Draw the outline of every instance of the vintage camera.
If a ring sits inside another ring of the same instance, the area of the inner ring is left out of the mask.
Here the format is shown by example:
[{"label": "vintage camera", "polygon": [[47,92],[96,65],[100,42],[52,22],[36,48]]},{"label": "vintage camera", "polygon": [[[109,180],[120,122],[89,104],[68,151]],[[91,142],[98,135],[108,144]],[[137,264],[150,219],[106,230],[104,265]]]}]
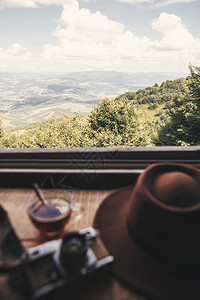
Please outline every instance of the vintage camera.
[{"label": "vintage camera", "polygon": [[27,266],[27,274],[30,284],[32,299],[39,299],[57,289],[66,285],[69,289],[75,283],[76,285],[86,279],[92,278],[96,275],[109,270],[114,260],[113,256],[109,255],[105,247],[99,237],[97,232],[94,228],[90,227],[78,232],[67,233],[62,239],[50,241],[36,247],[31,248],[27,250],[28,261]]}]

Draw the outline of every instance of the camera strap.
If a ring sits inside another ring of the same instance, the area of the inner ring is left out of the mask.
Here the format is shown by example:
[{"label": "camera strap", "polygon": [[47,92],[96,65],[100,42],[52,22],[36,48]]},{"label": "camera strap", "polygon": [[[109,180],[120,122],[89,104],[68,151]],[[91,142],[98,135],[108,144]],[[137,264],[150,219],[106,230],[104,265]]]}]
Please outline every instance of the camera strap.
[{"label": "camera strap", "polygon": [[26,258],[26,253],[21,243],[12,227],[9,219],[7,213],[0,204],[0,299],[3,300],[18,300],[25,299],[27,292],[28,283],[26,283],[26,277],[22,262]]}]

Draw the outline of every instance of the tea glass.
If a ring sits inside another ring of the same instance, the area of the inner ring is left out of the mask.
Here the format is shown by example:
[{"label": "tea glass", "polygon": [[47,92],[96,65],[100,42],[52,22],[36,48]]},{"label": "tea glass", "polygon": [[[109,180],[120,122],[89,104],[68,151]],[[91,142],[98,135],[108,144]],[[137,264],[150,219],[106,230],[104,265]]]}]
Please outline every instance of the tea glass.
[{"label": "tea glass", "polygon": [[77,219],[77,214],[80,213],[78,208],[73,206],[73,202],[67,195],[64,190],[54,190],[48,189],[50,190],[43,190],[42,192],[45,199],[45,203],[42,203],[38,197],[35,193],[28,198],[27,205],[27,212],[29,217],[33,224],[41,233],[43,235],[47,237],[55,237],[59,235],[63,232],[64,228],[70,221],[72,213],[73,211],[73,220],[76,216]]}]

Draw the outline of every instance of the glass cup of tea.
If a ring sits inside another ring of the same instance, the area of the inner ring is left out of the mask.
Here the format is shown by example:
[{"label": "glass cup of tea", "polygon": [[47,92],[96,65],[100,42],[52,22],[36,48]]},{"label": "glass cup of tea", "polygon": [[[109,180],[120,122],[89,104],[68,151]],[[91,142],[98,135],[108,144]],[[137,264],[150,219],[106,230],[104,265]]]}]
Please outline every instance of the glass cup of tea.
[{"label": "glass cup of tea", "polygon": [[49,237],[54,237],[60,235],[64,229],[65,225],[69,222],[73,211],[73,207],[72,202],[66,194],[64,190],[45,190],[41,191],[36,183],[34,186],[35,193],[28,199],[27,206],[27,212],[30,219],[35,227],[40,231],[42,235]]}]

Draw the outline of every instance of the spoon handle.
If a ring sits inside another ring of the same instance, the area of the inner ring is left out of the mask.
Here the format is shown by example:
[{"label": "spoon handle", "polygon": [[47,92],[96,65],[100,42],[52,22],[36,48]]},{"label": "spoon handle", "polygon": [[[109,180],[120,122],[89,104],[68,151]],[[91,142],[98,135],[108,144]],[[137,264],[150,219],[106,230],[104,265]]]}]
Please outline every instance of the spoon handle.
[{"label": "spoon handle", "polygon": [[37,183],[34,183],[33,186],[35,192],[42,203],[45,204],[45,200],[44,196]]}]

